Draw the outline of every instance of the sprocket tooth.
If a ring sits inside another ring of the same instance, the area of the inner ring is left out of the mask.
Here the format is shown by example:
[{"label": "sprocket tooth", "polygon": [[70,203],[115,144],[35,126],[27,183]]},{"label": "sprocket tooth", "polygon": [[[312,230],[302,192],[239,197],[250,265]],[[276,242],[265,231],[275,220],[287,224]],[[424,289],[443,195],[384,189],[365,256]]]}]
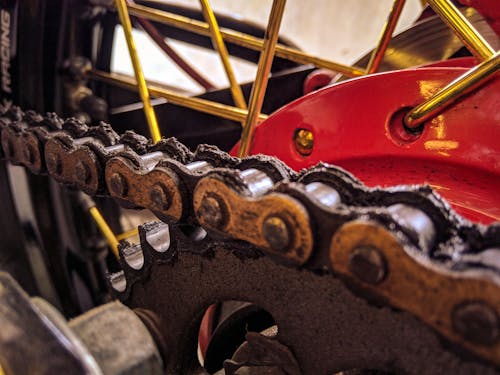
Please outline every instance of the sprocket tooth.
[{"label": "sprocket tooth", "polygon": [[150,222],[139,226],[139,236],[144,258],[145,264],[149,264],[149,268],[154,262],[167,262],[173,259],[177,250],[175,243],[172,239],[171,236],[170,226],[163,222]]},{"label": "sprocket tooth", "polygon": [[143,250],[140,244],[132,244],[126,241],[121,241],[118,246],[119,256],[119,262],[123,271],[124,271],[128,286],[132,287],[136,282],[146,277],[149,273],[149,269],[151,266],[151,262],[146,262]]},{"label": "sprocket tooth", "polygon": [[130,290],[131,288],[127,279],[124,271],[121,270],[116,272],[107,274],[106,279],[110,292],[113,297],[118,299],[124,301],[128,299],[130,295]]}]

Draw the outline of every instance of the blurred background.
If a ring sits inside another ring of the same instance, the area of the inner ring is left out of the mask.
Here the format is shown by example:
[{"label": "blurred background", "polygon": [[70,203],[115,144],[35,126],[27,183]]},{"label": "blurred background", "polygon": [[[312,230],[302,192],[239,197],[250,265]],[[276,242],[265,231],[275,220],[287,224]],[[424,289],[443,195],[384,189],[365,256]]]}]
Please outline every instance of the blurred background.
[{"label": "blurred background", "polygon": [[[288,0],[281,27],[281,34],[304,51],[341,63],[351,64],[375,46],[381,30],[394,0],[314,0],[310,1],[296,0]],[[166,58],[163,52],[142,32],[137,31],[135,35],[141,60],[146,77],[195,94],[205,91],[174,64]],[[211,0],[211,4],[215,12],[241,18],[242,21],[253,22],[265,28],[273,0]],[[180,54],[200,68],[218,88],[228,87],[226,75],[216,53],[190,46],[181,42],[169,40],[169,44]],[[113,52],[112,71],[134,75],[122,31],[117,27],[116,44]],[[407,0],[397,26],[395,34],[407,29],[418,17],[422,9],[421,0]],[[253,81],[256,69],[256,65],[232,57],[232,62],[239,82]],[[194,7],[201,7],[197,0],[172,0],[168,2]]]}]

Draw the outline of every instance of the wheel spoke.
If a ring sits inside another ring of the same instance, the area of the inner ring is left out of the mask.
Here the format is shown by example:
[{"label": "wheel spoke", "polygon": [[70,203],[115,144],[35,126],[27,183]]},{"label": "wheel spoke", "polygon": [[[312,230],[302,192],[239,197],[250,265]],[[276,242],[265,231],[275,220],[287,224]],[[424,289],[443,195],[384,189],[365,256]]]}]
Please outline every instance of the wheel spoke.
[{"label": "wheel spoke", "polygon": [[262,106],[270,72],[275,50],[284,9],[286,4],[286,0],[274,0],[265,35],[263,49],[260,56],[258,67],[250,98],[249,110],[242,133],[240,146],[238,152],[238,157],[244,157],[249,154],[252,142],[260,111]]}]

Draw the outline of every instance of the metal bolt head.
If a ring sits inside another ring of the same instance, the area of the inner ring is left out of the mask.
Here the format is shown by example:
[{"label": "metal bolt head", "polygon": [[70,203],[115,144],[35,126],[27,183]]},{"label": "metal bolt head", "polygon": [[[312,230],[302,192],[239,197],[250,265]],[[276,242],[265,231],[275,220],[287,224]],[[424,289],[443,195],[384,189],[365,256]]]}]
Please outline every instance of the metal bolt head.
[{"label": "metal bolt head", "polygon": [[119,197],[125,197],[127,194],[128,190],[128,186],[126,181],[124,177],[119,173],[113,173],[110,177],[110,188],[113,193]]},{"label": "metal bolt head", "polygon": [[170,207],[171,201],[170,195],[167,189],[161,184],[155,184],[152,188],[150,192],[150,199],[152,204],[154,208],[162,211],[166,210]]},{"label": "metal bolt head", "polygon": [[359,246],[352,250],[349,260],[349,269],[351,273],[363,282],[374,285],[379,284],[385,278],[387,271],[386,261],[383,255],[375,247],[369,246]]},{"label": "metal bolt head", "polygon": [[78,161],[75,166],[74,173],[75,179],[81,184],[88,184],[90,181],[91,173],[90,175],[90,170],[87,164],[81,161]]},{"label": "metal bolt head", "polygon": [[58,154],[52,152],[47,154],[46,161],[47,169],[52,173],[60,175],[62,172],[62,163],[60,158]]},{"label": "metal bolt head", "polygon": [[213,227],[219,228],[223,226],[226,222],[227,214],[227,210],[225,205],[219,197],[211,195],[204,196],[198,209],[197,214],[204,222]]},{"label": "metal bolt head", "polygon": [[262,228],[263,235],[265,239],[272,249],[279,251],[286,251],[290,244],[290,234],[288,226],[285,221],[281,218],[277,216],[270,216],[264,220]]},{"label": "metal bolt head", "polygon": [[499,325],[499,319],[494,309],[485,303],[480,301],[473,301],[457,306],[452,313],[452,321],[454,329],[465,339],[476,344],[488,346],[493,345],[497,340],[500,334]]},{"label": "metal bolt head", "polygon": [[296,129],[294,136],[294,145],[298,153],[304,156],[308,156],[312,153],[314,145],[314,137],[313,133],[309,130],[305,129]]}]

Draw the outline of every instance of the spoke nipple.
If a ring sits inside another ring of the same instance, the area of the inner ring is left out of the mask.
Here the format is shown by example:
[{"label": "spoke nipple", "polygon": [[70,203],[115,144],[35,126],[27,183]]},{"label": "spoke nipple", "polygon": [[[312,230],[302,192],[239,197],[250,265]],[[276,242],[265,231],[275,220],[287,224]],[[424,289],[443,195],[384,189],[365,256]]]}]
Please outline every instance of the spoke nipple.
[{"label": "spoke nipple", "polygon": [[212,195],[206,195],[202,200],[197,212],[198,217],[202,218],[204,222],[213,227],[220,228],[224,226],[226,222],[227,216],[227,211],[226,207],[224,203],[219,197]]},{"label": "spoke nipple", "polygon": [[265,239],[272,249],[279,251],[286,251],[290,244],[290,234],[288,226],[285,221],[281,218],[277,216],[268,216],[263,223],[262,229],[263,235]]},{"label": "spoke nipple", "polygon": [[62,163],[60,158],[58,154],[51,152],[47,154],[46,161],[47,169],[48,169],[50,173],[54,174],[59,175],[62,173]]},{"label": "spoke nipple", "polygon": [[155,184],[152,188],[150,192],[150,199],[155,209],[162,211],[168,210],[170,206],[171,202],[171,198],[169,193],[167,189],[161,184]]},{"label": "spoke nipple", "polygon": [[496,342],[500,334],[498,316],[492,307],[481,301],[476,301],[463,304],[456,306],[452,314],[452,321],[455,331],[461,335],[464,339],[477,344],[490,346]]},{"label": "spoke nipple", "polygon": [[75,177],[76,181],[81,184],[84,185],[88,184],[90,181],[91,173],[90,175],[90,170],[87,164],[79,160],[75,166],[75,171],[74,169]]},{"label": "spoke nipple", "polygon": [[378,249],[371,246],[359,246],[354,249],[351,254],[349,260],[349,269],[351,273],[363,282],[374,285],[379,284],[385,277],[387,272],[387,268],[385,259]]},{"label": "spoke nipple", "polygon": [[127,183],[124,177],[119,173],[113,173],[110,178],[110,188],[114,194],[118,196],[119,197],[124,197],[127,195],[128,189]]}]

